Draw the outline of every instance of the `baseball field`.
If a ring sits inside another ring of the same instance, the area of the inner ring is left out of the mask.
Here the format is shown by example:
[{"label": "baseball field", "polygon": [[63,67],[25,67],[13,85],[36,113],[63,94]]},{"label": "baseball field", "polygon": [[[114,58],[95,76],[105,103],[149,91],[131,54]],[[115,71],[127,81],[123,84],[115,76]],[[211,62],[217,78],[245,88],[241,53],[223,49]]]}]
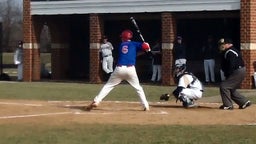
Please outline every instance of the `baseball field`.
[{"label": "baseball field", "polygon": [[94,97],[99,91],[103,85],[81,83],[77,82],[68,83],[54,82],[34,82],[30,83],[24,82],[0,82],[0,143],[7,144],[93,144],[170,144],[174,143],[181,144],[187,143],[196,144],[204,144],[208,143],[215,144],[219,143],[236,144],[253,144],[256,140],[255,134],[256,128],[256,107],[254,104],[256,101],[256,96],[255,89],[247,90],[238,90],[251,100],[253,104],[246,109],[240,110],[237,105],[234,105],[235,109],[230,111],[220,110],[218,108],[221,104],[221,100],[217,86],[206,86],[203,98],[197,101],[198,108],[185,109],[173,97],[168,101],[159,101],[159,96],[164,93],[170,92],[175,88],[165,86],[142,84],[150,105],[150,111],[146,112],[143,111],[135,91],[130,85],[123,83],[117,86],[98,107],[89,112],[83,110],[85,106],[89,104]]}]

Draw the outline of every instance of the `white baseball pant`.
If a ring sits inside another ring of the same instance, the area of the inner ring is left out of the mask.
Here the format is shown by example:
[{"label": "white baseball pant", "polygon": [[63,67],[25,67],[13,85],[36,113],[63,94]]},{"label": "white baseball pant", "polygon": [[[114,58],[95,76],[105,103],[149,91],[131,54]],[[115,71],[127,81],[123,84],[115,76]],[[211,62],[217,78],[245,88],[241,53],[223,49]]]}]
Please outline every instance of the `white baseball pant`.
[{"label": "white baseball pant", "polygon": [[115,70],[114,71],[107,82],[103,87],[99,93],[94,99],[95,104],[99,104],[109,93],[114,87],[124,80],[126,80],[136,91],[144,108],[149,108],[149,105],[145,95],[144,91],[139,82],[139,80],[136,71],[135,66],[116,66]]},{"label": "white baseball pant", "polygon": [[111,56],[106,56],[108,57],[103,57],[102,64],[102,68],[106,73],[110,73],[113,72],[113,57]]}]

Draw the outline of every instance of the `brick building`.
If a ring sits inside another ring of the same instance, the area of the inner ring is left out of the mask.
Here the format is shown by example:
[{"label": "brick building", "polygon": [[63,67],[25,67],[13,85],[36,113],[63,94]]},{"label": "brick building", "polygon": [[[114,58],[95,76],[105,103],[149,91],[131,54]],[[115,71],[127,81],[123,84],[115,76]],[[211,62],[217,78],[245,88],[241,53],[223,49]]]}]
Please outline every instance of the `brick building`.
[{"label": "brick building", "polygon": [[[121,31],[128,28],[134,31],[134,40],[140,40],[134,28],[129,19],[131,16],[135,17],[147,42],[152,43],[157,39],[161,39],[163,52],[162,85],[170,85],[174,84],[172,76],[172,48],[174,39],[177,35],[181,35],[186,43],[187,47],[188,68],[199,77],[202,77],[202,62],[200,48],[208,35],[211,34],[217,39],[221,37],[229,37],[233,39],[235,46],[241,50],[246,63],[247,75],[240,88],[252,88],[254,84],[252,76],[255,70],[254,68],[256,53],[256,23],[255,19],[256,13],[256,1],[252,0],[199,0],[195,1],[191,0],[154,0],[150,1],[146,0],[95,0],[91,1],[83,0],[23,0],[23,7],[24,11],[23,16],[24,24],[23,28],[24,34],[24,81],[40,81],[40,33],[45,23],[49,27],[51,35],[51,45],[52,79],[57,80],[78,79],[95,83],[102,83],[102,72],[98,50],[100,46],[100,39],[103,35],[107,35],[116,49],[120,41],[119,35]],[[150,60],[143,56],[138,58],[137,65],[138,74],[141,79],[149,79],[150,71]],[[218,68],[215,73],[218,75]]]}]

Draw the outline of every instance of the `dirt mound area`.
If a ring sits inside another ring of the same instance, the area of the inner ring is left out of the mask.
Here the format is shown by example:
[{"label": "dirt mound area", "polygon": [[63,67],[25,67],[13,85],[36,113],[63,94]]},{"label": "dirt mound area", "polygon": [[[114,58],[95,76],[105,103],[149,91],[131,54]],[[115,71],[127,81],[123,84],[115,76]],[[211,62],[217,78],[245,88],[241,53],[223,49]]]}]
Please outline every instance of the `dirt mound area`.
[{"label": "dirt mound area", "polygon": [[93,123],[126,124],[153,124],[160,125],[164,124],[169,125],[169,124],[186,125],[214,125],[218,124],[223,125],[256,125],[256,106],[254,105],[242,110],[236,105],[234,110],[220,110],[218,109],[221,103],[209,103],[202,101],[197,102],[198,107],[194,108],[186,109],[182,107],[180,102],[175,103],[175,101],[161,102],[150,102],[150,111],[143,111],[139,102],[108,101],[104,101],[96,108],[89,112],[82,109],[91,102],[85,101],[36,101],[14,100],[0,100],[0,123],[49,123],[58,125],[70,123],[74,122],[79,123]]}]

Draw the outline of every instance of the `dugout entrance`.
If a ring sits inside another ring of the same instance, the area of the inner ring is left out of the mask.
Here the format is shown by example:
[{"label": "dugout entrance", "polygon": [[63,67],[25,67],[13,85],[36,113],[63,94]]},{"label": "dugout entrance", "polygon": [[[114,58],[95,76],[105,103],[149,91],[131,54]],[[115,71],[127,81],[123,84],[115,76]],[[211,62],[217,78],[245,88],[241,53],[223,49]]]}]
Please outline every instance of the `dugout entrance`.
[{"label": "dugout entrance", "polygon": [[[235,11],[231,12],[204,12],[184,13],[180,13],[176,14],[177,26],[177,35],[181,35],[184,39],[184,41],[187,47],[186,47],[188,63],[188,69],[196,75],[202,80],[204,80],[203,55],[202,52],[202,47],[207,40],[208,35],[211,35],[216,43],[217,43],[220,38],[224,37],[228,37],[232,39],[233,43],[236,48],[240,49],[240,17],[239,11]],[[219,56],[216,56],[215,67],[215,73],[216,81],[220,81],[220,65]]]}]

